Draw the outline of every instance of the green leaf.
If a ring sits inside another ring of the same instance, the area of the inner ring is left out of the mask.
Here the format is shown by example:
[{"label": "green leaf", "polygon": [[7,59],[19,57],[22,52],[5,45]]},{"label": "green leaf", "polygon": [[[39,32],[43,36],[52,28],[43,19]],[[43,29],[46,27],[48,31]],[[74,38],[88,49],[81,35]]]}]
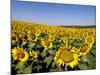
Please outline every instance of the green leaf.
[{"label": "green leaf", "polygon": [[54,68],[56,69],[51,69],[48,71],[53,72],[58,72],[65,71],[61,68]]},{"label": "green leaf", "polygon": [[46,64],[47,62],[46,68],[48,68],[48,67],[52,61],[53,57],[54,56],[49,55],[51,56],[45,58],[44,61]]},{"label": "green leaf", "polygon": [[26,41],[22,43],[22,47],[23,46],[27,45],[27,42]]},{"label": "green leaf", "polygon": [[36,42],[34,46],[35,49],[37,50],[41,50],[42,47],[40,43],[38,42]]},{"label": "green leaf", "polygon": [[78,42],[74,42],[73,45],[75,46],[79,46],[79,43]]},{"label": "green leaf", "polygon": [[70,39],[69,43],[72,44],[74,41],[74,39]]},{"label": "green leaf", "polygon": [[17,74],[23,74],[23,71],[25,70],[19,70],[18,69]]},{"label": "green leaf", "polygon": [[28,47],[28,42],[27,41],[23,41],[21,47],[26,48]]},{"label": "green leaf", "polygon": [[90,54],[86,57],[88,58],[88,63],[92,63],[96,61],[96,57]]},{"label": "green leaf", "polygon": [[61,67],[60,69],[56,70],[59,72],[64,71]]},{"label": "green leaf", "polygon": [[43,67],[39,65],[36,66],[32,68],[35,69],[38,71]]},{"label": "green leaf", "polygon": [[35,44],[36,43],[31,43],[31,41],[28,45],[29,48],[34,48]]},{"label": "green leaf", "polygon": [[92,63],[89,63],[88,65],[88,69],[96,69],[96,62]]},{"label": "green leaf", "polygon": [[90,51],[95,57],[96,55],[96,50],[95,49],[91,49]]},{"label": "green leaf", "polygon": [[79,63],[78,66],[80,70],[87,70],[87,64],[85,63]]},{"label": "green leaf", "polygon": [[34,62],[38,62],[38,59],[33,59]]},{"label": "green leaf", "polygon": [[62,67],[58,65],[57,66],[57,72],[58,72],[64,71],[64,67],[62,70]]},{"label": "green leaf", "polygon": [[17,66],[16,64],[16,69],[24,70],[23,69],[25,68],[25,64],[22,62],[18,62]]},{"label": "green leaf", "polygon": [[24,69],[23,73],[29,73],[27,74],[32,73],[32,66],[29,66]]},{"label": "green leaf", "polygon": [[48,71],[53,72],[57,72],[58,69],[57,68],[55,69],[51,69]]},{"label": "green leaf", "polygon": [[46,50],[44,50],[41,54],[42,57],[45,57],[47,54]]},{"label": "green leaf", "polygon": [[55,62],[52,62],[52,68],[54,68],[56,64]]},{"label": "green leaf", "polygon": [[53,55],[56,53],[56,50],[49,50],[48,52]]}]

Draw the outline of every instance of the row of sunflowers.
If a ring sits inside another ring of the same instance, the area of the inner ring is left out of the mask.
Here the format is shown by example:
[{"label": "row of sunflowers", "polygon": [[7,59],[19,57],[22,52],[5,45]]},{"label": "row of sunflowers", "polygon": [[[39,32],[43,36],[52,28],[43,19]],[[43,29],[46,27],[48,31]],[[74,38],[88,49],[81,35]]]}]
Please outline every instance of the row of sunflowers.
[{"label": "row of sunflowers", "polygon": [[24,73],[31,73],[50,72],[54,72],[65,71],[80,70],[95,69],[96,57],[96,52],[95,54],[96,48],[95,49],[96,37],[96,32],[95,27],[93,28],[79,28],[71,27],[55,26],[51,26],[39,24],[36,24],[25,22],[12,21],[11,28],[11,63],[12,73],[17,73],[15,74]]}]

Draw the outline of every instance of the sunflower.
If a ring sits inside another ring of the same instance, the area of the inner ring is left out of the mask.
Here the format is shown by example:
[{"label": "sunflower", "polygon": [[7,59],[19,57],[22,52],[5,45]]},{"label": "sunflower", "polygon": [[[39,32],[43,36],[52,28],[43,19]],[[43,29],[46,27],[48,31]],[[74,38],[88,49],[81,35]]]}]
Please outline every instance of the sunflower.
[{"label": "sunflower", "polygon": [[11,39],[12,41],[10,42],[15,43],[18,41],[17,35],[13,33],[11,37]]},{"label": "sunflower", "polygon": [[28,35],[28,40],[30,41],[34,41],[32,40],[36,41],[37,39],[36,35],[32,34],[28,34],[27,37]]},{"label": "sunflower", "polygon": [[52,35],[54,34],[49,34],[49,38],[47,38],[51,41],[54,41],[55,40],[55,36]]},{"label": "sunflower", "polygon": [[68,38],[66,37],[62,37],[64,43],[67,43],[68,42]]},{"label": "sunflower", "polygon": [[65,66],[63,65],[70,66],[72,68],[73,68],[79,63],[77,62],[81,59],[79,59],[77,54],[70,51],[66,48],[62,48],[58,49],[58,51],[56,53],[55,58],[54,56],[54,61],[60,65]]},{"label": "sunflower", "polygon": [[80,36],[82,35],[79,34],[75,35],[76,40],[77,39],[80,39],[82,37]]},{"label": "sunflower", "polygon": [[22,62],[26,62],[28,60],[29,56],[29,55],[26,50],[25,50],[22,48],[16,47],[18,48],[14,47],[16,48],[12,49],[12,56],[14,60],[18,60]]},{"label": "sunflower", "polygon": [[26,33],[21,33],[19,36],[19,38],[23,40],[24,41],[28,39],[28,37]]},{"label": "sunflower", "polygon": [[92,36],[89,36],[85,37],[85,43],[89,45],[93,45],[94,43],[94,37]]},{"label": "sunflower", "polygon": [[38,56],[37,52],[33,51],[30,51],[30,56],[34,58],[37,58]]},{"label": "sunflower", "polygon": [[46,49],[45,50],[52,47],[52,42],[50,42],[50,41],[46,39],[42,39],[41,42],[42,46]]},{"label": "sunflower", "polygon": [[86,44],[82,46],[81,45],[80,52],[80,56],[86,55],[90,50],[92,48],[88,45]]}]

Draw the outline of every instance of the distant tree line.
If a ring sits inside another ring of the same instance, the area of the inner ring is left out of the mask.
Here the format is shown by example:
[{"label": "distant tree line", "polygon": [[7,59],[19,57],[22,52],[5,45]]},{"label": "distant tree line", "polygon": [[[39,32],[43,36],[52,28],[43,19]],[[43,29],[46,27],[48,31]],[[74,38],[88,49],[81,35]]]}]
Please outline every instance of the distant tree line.
[{"label": "distant tree line", "polygon": [[96,25],[81,25],[83,26],[77,25],[69,25],[65,26],[61,26],[59,27],[63,27],[74,28],[96,28]]}]

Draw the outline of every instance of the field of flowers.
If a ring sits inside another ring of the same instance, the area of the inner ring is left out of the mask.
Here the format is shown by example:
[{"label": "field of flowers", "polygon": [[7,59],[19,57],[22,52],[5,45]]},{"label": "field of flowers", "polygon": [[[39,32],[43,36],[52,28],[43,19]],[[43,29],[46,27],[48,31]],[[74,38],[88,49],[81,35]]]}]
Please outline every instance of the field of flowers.
[{"label": "field of flowers", "polygon": [[95,69],[96,67],[96,32],[95,27],[89,28],[80,28],[70,27],[52,26],[44,25],[40,24],[36,24],[25,22],[12,21],[11,24],[11,67],[13,75],[14,73],[18,74],[32,73],[51,72],[67,71],[84,70]]}]

